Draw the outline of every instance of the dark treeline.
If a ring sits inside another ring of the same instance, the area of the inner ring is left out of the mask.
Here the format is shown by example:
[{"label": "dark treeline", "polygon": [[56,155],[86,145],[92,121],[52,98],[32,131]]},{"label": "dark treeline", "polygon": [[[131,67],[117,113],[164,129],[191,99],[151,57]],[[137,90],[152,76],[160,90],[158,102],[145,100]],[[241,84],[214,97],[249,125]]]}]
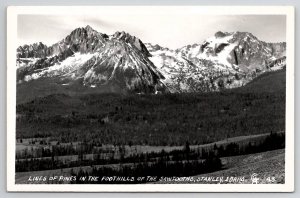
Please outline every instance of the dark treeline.
[{"label": "dark treeline", "polygon": [[167,152],[163,150],[159,152],[142,153],[136,154],[131,154],[125,158],[125,153],[121,150],[117,158],[112,155],[103,155],[103,153],[94,153],[92,159],[85,159],[81,152],[78,156],[77,161],[70,161],[64,164],[63,160],[59,160],[57,156],[52,155],[51,159],[47,158],[41,158],[20,160],[16,160],[16,172],[22,172],[44,170],[48,170],[64,168],[77,167],[82,166],[101,165],[114,164],[151,163],[155,163],[160,160],[161,161],[172,161],[177,162],[182,161],[193,160],[195,161],[202,160],[202,152],[208,152],[205,154],[205,158],[211,158],[216,154],[211,150],[201,150],[201,152],[189,149],[189,143],[186,143],[186,146],[181,150],[175,150]]},{"label": "dark treeline", "polygon": [[58,94],[36,99],[17,106],[17,138],[49,137],[62,143],[82,141],[96,145],[108,144],[121,145],[155,145],[163,146],[184,145],[187,140],[193,145],[213,142],[231,137],[282,131],[285,129],[285,92],[255,93],[248,93],[233,91],[225,91],[216,93],[190,94],[139,95],[93,94],[81,96],[70,96],[63,94]]},{"label": "dark treeline", "polygon": [[72,143],[68,144],[61,144],[58,142],[53,145],[41,143],[38,143],[38,147],[33,149],[28,149],[26,148],[21,151],[17,151],[16,154],[16,159],[38,158],[45,157],[59,156],[78,155],[82,155],[100,152],[98,151],[102,149],[97,149],[94,147],[99,147],[99,145],[90,143],[89,144],[85,142],[74,145]]},{"label": "dark treeline", "polygon": [[[214,145],[213,149],[217,157],[225,157],[229,156],[242,155],[256,153],[262,152],[279,149],[285,148],[285,134],[283,133],[272,133],[259,142],[251,142],[251,141],[246,144],[230,143],[225,146],[221,145],[220,146]],[[208,153],[203,153],[204,157]]]},{"label": "dark treeline", "polygon": [[160,152],[143,153],[137,154],[132,154],[126,157],[125,156],[124,152],[121,151],[118,158],[114,158],[113,156],[109,158],[105,157],[106,158],[101,157],[101,153],[97,153],[93,154],[93,159],[84,159],[83,155],[79,154],[78,156],[78,160],[69,162],[67,163],[63,163],[62,160],[58,160],[57,156],[52,155],[51,159],[38,159],[16,160],[16,172],[46,170],[75,167],[82,166],[101,165],[110,164],[131,164],[156,163],[159,161],[163,161],[177,163],[184,161],[199,161],[213,158],[217,157],[217,158],[229,156],[242,155],[261,152],[272,150],[285,148],[285,133],[272,133],[260,141],[254,143],[250,141],[247,143],[237,144],[239,143],[231,143],[223,145],[215,145],[211,147],[206,148],[190,149],[190,145],[187,141],[182,150],[175,150],[168,152],[163,150]]},{"label": "dark treeline", "polygon": [[[211,157],[203,161],[188,161],[184,162],[180,161],[169,163],[163,160],[153,163],[144,163],[136,164],[132,166],[123,166],[118,169],[115,169],[108,167],[93,168],[92,171],[85,171],[81,169],[78,173],[71,172],[71,176],[76,176],[76,180],[71,182],[72,184],[76,183],[80,184],[99,183],[105,184],[111,183],[109,184],[115,183],[119,184],[126,183],[144,183],[147,181],[138,181],[136,177],[141,177],[154,176],[158,177],[166,176],[164,177],[173,176],[189,176],[211,172],[219,170],[223,167],[222,166],[220,159],[215,157]],[[88,182],[79,180],[80,177],[86,177],[91,176],[107,176],[105,177],[113,176],[122,176],[127,178],[131,176],[133,180],[127,181],[122,180],[118,181],[99,180],[98,182],[86,181]]]}]

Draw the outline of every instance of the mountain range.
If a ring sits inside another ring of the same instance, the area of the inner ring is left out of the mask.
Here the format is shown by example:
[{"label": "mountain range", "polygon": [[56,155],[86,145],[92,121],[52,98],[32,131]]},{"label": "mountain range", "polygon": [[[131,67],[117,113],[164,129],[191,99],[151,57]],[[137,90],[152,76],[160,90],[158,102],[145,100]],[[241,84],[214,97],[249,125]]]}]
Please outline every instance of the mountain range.
[{"label": "mountain range", "polygon": [[249,32],[218,32],[203,42],[176,49],[170,49],[162,46],[149,43],[143,43],[140,39],[125,32],[117,32],[111,35],[98,32],[89,26],[74,29],[67,37],[49,47],[41,42],[28,45],[24,45],[17,48],[17,81],[18,85],[45,79],[53,79],[58,86],[68,87],[80,84],[85,88],[100,90],[104,88],[107,92],[160,93],[169,92],[173,93],[184,92],[201,92],[216,91],[243,86],[250,82],[256,77],[266,72],[286,68],[286,43],[268,43],[260,40]]}]

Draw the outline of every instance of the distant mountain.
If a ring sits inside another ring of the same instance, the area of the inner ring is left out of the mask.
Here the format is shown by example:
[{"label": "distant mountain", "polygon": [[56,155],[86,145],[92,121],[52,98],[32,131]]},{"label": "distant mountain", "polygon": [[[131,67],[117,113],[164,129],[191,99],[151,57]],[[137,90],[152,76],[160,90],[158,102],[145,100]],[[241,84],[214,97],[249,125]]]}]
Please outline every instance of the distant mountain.
[{"label": "distant mountain", "polygon": [[157,91],[164,91],[164,86],[159,80],[164,78],[148,58],[151,55],[141,40],[124,32],[117,32],[110,36],[97,32],[89,26],[82,28],[78,28],[71,32],[72,33],[59,42],[49,47],[41,43],[19,47],[17,51],[18,82],[30,81],[42,78],[49,78],[60,77],[63,81],[62,85],[67,86],[78,80],[82,80],[83,85],[95,88],[103,86],[111,86],[111,91],[116,90],[120,90],[138,92],[153,93]]},{"label": "distant mountain", "polygon": [[153,46],[149,44],[146,45],[153,56],[149,58],[160,70],[167,78],[163,81],[169,89],[175,92],[208,91],[215,91],[227,88],[232,88],[242,86],[249,82],[255,77],[266,71],[280,69],[285,67],[285,55],[286,47],[285,43],[268,43],[261,41],[250,33],[244,32],[235,32],[231,33],[225,32],[218,32],[212,37],[207,39],[201,44],[188,45],[175,50],[171,50],[157,45]]},{"label": "distant mountain", "polygon": [[62,40],[48,47],[44,44],[40,42],[41,43],[35,43],[31,45],[27,45],[21,46],[17,49],[17,58],[43,58],[60,56],[64,54],[68,55],[64,57],[64,59],[74,54],[74,52],[89,53],[93,52],[99,48],[103,46],[108,38],[108,35],[100,33],[93,29],[89,25],[84,28],[78,28],[74,30],[66,37]]},{"label": "distant mountain", "polygon": [[277,70],[285,67],[286,43],[268,43],[261,41],[249,32],[218,32],[212,37],[199,44],[188,45],[175,50],[148,43],[144,44],[140,39],[125,32],[117,32],[111,36],[98,32],[89,26],[73,30],[69,35],[60,41],[50,46],[40,43],[17,47],[17,80],[20,85],[32,81],[41,80],[41,82],[49,82],[41,79],[50,79],[60,86],[71,87],[80,84],[84,87],[112,92],[156,93],[163,92],[202,92],[215,91],[243,86],[256,77],[267,71]]}]

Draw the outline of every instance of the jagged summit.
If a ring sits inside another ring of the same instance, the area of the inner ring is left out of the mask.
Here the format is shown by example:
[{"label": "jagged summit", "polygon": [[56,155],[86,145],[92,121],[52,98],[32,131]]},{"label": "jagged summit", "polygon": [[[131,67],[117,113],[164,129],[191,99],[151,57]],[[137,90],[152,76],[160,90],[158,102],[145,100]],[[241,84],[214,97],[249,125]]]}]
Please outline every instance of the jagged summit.
[{"label": "jagged summit", "polygon": [[95,31],[90,25],[86,25],[85,29],[88,31]]},{"label": "jagged summit", "polygon": [[17,58],[33,58],[46,57],[48,54],[48,49],[47,45],[46,45],[41,42],[37,42],[37,43],[30,44],[26,44],[17,48]]},{"label": "jagged summit", "polygon": [[[35,56],[29,53],[25,56],[30,60],[19,59],[21,58],[19,51],[17,56],[18,74],[18,82],[29,81],[44,78],[58,78],[63,80],[64,84],[72,84],[73,81],[81,80],[83,85],[88,87],[97,88],[105,86],[112,90],[118,90],[151,93],[164,90],[164,86],[159,80],[165,78],[156,68],[148,58],[151,55],[141,40],[136,37],[124,32],[117,32],[110,36],[96,31],[91,26],[87,26],[74,29],[70,34],[63,39],[49,47],[45,46],[43,49],[44,53],[40,55],[41,51],[40,47],[29,48],[34,52]],[[69,83],[64,82],[69,81]]]},{"label": "jagged summit", "polygon": [[134,46],[144,54],[149,57],[151,55],[148,50],[147,48],[142,41],[138,38],[134,36],[130,35],[130,34],[123,31],[120,32],[118,31],[111,36],[111,39],[115,39],[125,41],[123,42],[129,43]]},{"label": "jagged summit", "polygon": [[[260,40],[252,34],[248,32],[225,32],[217,31],[215,35],[207,39],[201,44],[189,45],[182,48],[178,50],[182,53],[187,57],[196,57],[200,59],[207,59],[220,62],[230,67],[234,65],[240,65],[242,70],[249,69],[251,70],[255,67],[259,67],[259,69],[263,69],[266,65],[265,61],[275,56],[275,58],[280,58],[272,52],[272,46]],[[281,49],[281,51],[285,51],[285,49]]]},{"label": "jagged summit", "polygon": [[256,76],[266,71],[270,70],[279,69],[285,67],[285,52],[286,48],[284,43],[282,44],[267,43],[260,40],[250,32],[226,32],[218,31],[211,37],[200,43],[185,46],[175,50],[169,50],[149,44],[146,45],[153,56],[151,59],[167,78],[163,81],[167,86],[175,92],[179,92],[184,91],[188,92],[199,91],[213,91],[228,88],[238,87],[243,85],[250,81]]},{"label": "jagged summit", "polygon": [[89,25],[87,25],[87,26],[74,29],[70,34],[70,35],[75,34],[79,34],[77,35],[82,36],[89,37],[102,35],[100,36],[104,37],[109,37],[105,34],[101,33],[94,29]]},{"label": "jagged summit", "polygon": [[41,42],[30,45],[19,46],[17,50],[17,79],[19,83],[42,79],[58,79],[57,83],[63,86],[69,86],[76,82],[80,82],[82,86],[97,89],[107,88],[106,90],[121,92],[151,93],[160,92],[198,92],[217,91],[222,89],[242,86],[249,82],[256,76],[266,71],[280,69],[285,67],[286,61],[285,52],[287,43],[268,43],[260,40],[249,32],[225,32],[219,31],[201,43],[197,43],[174,50],[149,43],[144,44],[139,38],[124,31],[118,31],[109,36],[99,32],[88,25],[84,27],[80,27],[73,30],[64,38],[51,46],[47,46]]}]

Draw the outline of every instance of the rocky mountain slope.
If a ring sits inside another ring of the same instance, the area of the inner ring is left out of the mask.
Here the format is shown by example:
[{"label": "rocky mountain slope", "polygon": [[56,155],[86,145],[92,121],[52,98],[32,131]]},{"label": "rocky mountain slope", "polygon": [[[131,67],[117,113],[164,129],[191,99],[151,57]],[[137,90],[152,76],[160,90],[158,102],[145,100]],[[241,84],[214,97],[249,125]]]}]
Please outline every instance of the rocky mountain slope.
[{"label": "rocky mountain slope", "polygon": [[165,88],[159,80],[164,78],[149,59],[150,54],[141,40],[124,32],[117,32],[110,36],[99,33],[89,26],[82,28],[78,28],[71,32],[71,34],[59,42],[49,47],[41,43],[22,46],[17,49],[17,54],[18,82],[20,83],[43,78],[50,78],[59,77],[64,81],[62,85],[67,86],[80,79],[83,85],[91,87],[111,86],[111,91],[118,90],[125,90],[137,92],[154,92]]},{"label": "rocky mountain slope", "polygon": [[90,88],[101,89],[104,85],[109,91],[118,92],[153,93],[164,92],[201,92],[214,91],[243,86],[259,75],[267,71],[280,69],[285,67],[285,57],[286,43],[268,43],[261,41],[250,33],[244,32],[218,32],[212,37],[207,39],[201,44],[188,45],[175,50],[148,43],[144,44],[140,39],[125,32],[117,32],[112,35],[101,34],[87,25],[85,28],[78,28],[74,30],[66,37],[60,41],[50,46],[40,43],[21,46],[17,49],[17,77],[18,83],[24,83],[35,80],[49,78],[61,79],[56,82],[62,86],[69,86],[79,81],[82,85]]},{"label": "rocky mountain slope", "polygon": [[206,40],[201,44],[188,45],[178,49],[172,50],[155,45],[147,44],[146,45],[153,56],[149,58],[161,71],[167,78],[163,81],[173,92],[210,91],[215,91],[227,88],[232,88],[245,85],[257,76],[267,71],[280,69],[285,67],[285,55],[286,47],[285,43],[268,43],[261,41],[250,33],[244,32],[237,32],[229,33],[217,32],[214,36]]}]

